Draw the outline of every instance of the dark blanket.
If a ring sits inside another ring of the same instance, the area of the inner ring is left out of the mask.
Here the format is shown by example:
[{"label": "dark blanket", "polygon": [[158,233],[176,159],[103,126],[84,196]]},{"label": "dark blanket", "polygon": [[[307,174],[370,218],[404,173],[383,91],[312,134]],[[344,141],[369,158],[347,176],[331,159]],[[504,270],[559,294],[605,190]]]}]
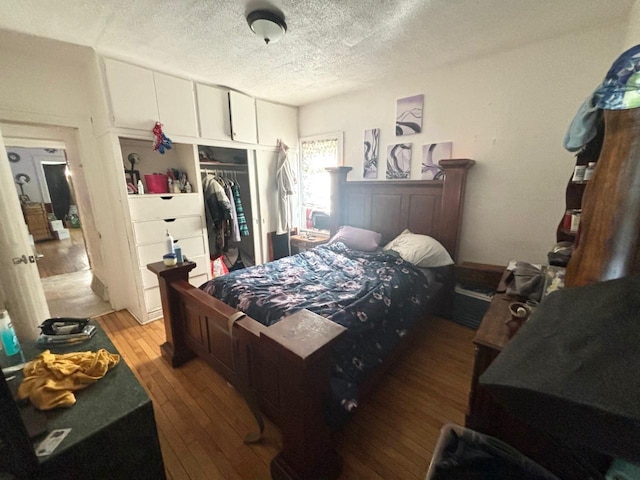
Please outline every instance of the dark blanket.
[{"label": "dark blanket", "polygon": [[330,245],[323,245],[296,255],[265,264],[233,272],[205,283],[200,288],[229,305],[244,312],[257,321],[267,326],[302,309],[307,309],[348,328],[334,349],[332,387],[335,401],[347,407],[350,403],[357,400],[357,387],[386,357],[392,349],[424,311],[439,289],[440,284],[428,281],[418,269],[391,252],[364,252],[352,250],[340,242]]}]

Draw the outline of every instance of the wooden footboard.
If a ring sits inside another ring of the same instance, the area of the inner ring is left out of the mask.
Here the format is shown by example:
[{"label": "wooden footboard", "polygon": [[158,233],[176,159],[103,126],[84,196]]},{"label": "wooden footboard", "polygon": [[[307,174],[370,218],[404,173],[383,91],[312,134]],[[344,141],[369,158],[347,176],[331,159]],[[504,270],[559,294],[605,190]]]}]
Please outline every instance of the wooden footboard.
[{"label": "wooden footboard", "polygon": [[271,464],[272,477],[277,479],[338,478],[342,462],[330,442],[330,429],[326,422],[326,407],[330,397],[330,347],[344,331],[343,327],[304,309],[269,327],[264,326],[245,315],[233,323],[232,317],[237,311],[188,283],[188,274],[196,265],[190,261],[170,268],[159,262],[147,267],[158,276],[164,314],[166,341],[161,347],[163,356],[173,367],[177,367],[197,355],[205,360],[222,376],[241,391],[243,386],[240,381],[246,378],[251,391],[256,394],[261,410],[280,428],[283,439],[283,449]]}]

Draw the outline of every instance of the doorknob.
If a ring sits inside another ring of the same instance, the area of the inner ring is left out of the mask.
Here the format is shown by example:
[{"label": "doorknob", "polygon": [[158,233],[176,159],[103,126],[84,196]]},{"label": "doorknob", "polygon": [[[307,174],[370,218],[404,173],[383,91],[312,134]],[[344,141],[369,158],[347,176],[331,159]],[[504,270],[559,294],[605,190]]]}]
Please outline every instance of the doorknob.
[{"label": "doorknob", "polygon": [[22,255],[21,257],[14,257],[12,260],[14,264],[16,264],[25,263],[25,264],[29,263],[29,260],[26,255]]},{"label": "doorknob", "polygon": [[35,255],[30,255],[28,258],[30,263],[34,263],[44,257],[44,255],[42,254],[37,254],[34,256]]}]

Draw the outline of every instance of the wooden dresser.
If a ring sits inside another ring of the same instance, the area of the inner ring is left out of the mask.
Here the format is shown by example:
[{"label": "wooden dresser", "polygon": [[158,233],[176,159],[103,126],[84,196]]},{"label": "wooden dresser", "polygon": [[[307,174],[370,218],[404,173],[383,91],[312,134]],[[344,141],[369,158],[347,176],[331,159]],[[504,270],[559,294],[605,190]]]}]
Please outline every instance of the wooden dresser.
[{"label": "wooden dresser", "polygon": [[29,232],[33,237],[34,241],[38,241],[52,239],[53,236],[49,227],[49,223],[46,209],[44,203],[24,203],[22,206],[23,213]]},{"label": "wooden dresser", "polygon": [[510,279],[510,272],[505,270],[492,300],[473,341],[475,349],[475,355],[465,426],[476,431],[499,438],[551,471],[564,480],[580,480],[586,478],[583,466],[586,462],[595,468],[602,468],[603,459],[594,457],[592,452],[580,452],[570,451],[547,435],[537,430],[513,415],[493,398],[479,382],[479,378],[506,346],[512,337],[517,334],[517,325],[513,322],[507,322],[511,317],[508,307],[511,302],[524,300],[520,297],[506,294],[506,289]]}]

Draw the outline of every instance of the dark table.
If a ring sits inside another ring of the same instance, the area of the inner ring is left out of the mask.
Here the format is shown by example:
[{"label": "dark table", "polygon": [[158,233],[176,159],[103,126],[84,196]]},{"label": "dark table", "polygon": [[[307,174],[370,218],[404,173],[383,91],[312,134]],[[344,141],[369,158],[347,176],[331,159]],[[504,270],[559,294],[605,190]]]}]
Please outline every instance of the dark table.
[{"label": "dark table", "polygon": [[[77,402],[73,407],[40,412],[29,405],[19,405],[25,424],[45,419],[47,431],[70,428],[70,432],[51,455],[38,458],[36,470],[29,478],[64,479],[114,479],[118,478],[137,479],[165,479],[165,474],[151,399],[121,357],[119,364],[108,371],[104,377],[85,389],[74,392]],[[96,334],[89,341],[67,346],[50,346],[22,345],[26,359],[31,359],[47,348],[54,353],[65,353],[83,351],[96,351],[102,347],[111,353],[119,353],[100,326],[92,321],[97,328]],[[21,371],[18,378],[10,383],[11,389],[16,390],[21,376]]]}]

